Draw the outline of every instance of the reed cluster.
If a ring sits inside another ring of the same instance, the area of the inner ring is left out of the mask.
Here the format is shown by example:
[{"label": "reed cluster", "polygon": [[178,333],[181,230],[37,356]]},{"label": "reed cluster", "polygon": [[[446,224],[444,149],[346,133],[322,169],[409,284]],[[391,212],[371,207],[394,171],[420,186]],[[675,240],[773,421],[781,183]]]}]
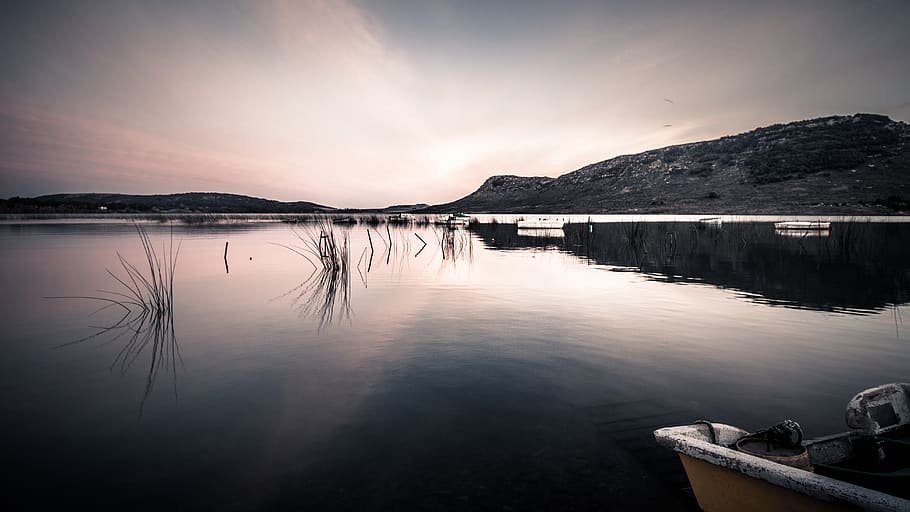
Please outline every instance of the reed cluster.
[{"label": "reed cluster", "polygon": [[174,248],[172,232],[169,241],[166,253],[162,247],[162,255],[157,252],[148,235],[140,226],[135,225],[144,253],[148,270],[148,275],[131,263],[118,252],[117,257],[126,276],[122,277],[107,269],[107,273],[125,288],[127,293],[110,291],[104,293],[121,297],[123,302],[157,314],[169,314],[173,313],[174,297],[174,278],[180,247],[180,243]]},{"label": "reed cluster", "polygon": [[291,228],[300,243],[296,245],[276,244],[293,252],[307,260],[314,268],[310,276],[297,286],[282,296],[296,294],[292,304],[301,316],[310,316],[319,319],[319,331],[336,320],[336,313],[340,313],[342,317],[349,318],[351,313],[350,298],[350,247],[348,231],[337,234],[330,219],[324,218],[312,223]]},{"label": "reed cluster", "polygon": [[300,224],[291,228],[300,244],[293,245],[276,244],[289,250],[301,256],[317,269],[337,270],[346,272],[349,261],[349,237],[347,233],[337,237],[331,221],[325,218],[321,218],[310,224]]},{"label": "reed cluster", "polygon": [[145,259],[145,265],[137,266],[117,252],[122,273],[118,275],[109,269],[105,270],[122,288],[113,290],[98,290],[99,295],[67,297],[47,297],[53,299],[78,299],[102,302],[106,304],[101,310],[118,306],[124,314],[111,324],[97,327],[93,334],[61,345],[56,348],[77,344],[93,339],[106,339],[108,344],[120,339],[127,339],[112,363],[111,369],[118,367],[122,373],[127,371],[145,350],[151,346],[148,375],[142,401],[140,405],[140,413],[162,367],[169,369],[173,374],[174,393],[176,397],[176,368],[180,355],[174,327],[174,279],[181,243],[174,244],[172,231],[167,245],[163,244],[159,253],[146,231],[139,225],[135,224]]}]

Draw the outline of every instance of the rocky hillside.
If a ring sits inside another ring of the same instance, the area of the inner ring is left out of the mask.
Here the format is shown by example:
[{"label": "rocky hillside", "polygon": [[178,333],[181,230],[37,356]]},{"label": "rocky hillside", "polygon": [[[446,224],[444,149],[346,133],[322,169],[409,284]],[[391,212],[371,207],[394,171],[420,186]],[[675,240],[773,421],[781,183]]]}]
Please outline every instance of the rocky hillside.
[{"label": "rocky hillside", "polygon": [[7,200],[0,200],[0,213],[70,213],[97,212],[102,209],[112,212],[185,212],[223,213],[308,213],[331,210],[331,208],[308,202],[283,202],[234,194],[212,193],[186,193],[163,195],[140,195],[89,193],[80,194],[58,194],[27,198],[14,197]]},{"label": "rocky hillside", "polygon": [[454,202],[433,207],[437,211],[502,212],[624,213],[831,214],[889,214],[910,212],[910,125],[878,115],[858,114],[851,116],[836,116],[776,125],[714,140],[673,146],[633,155],[626,155],[595,163],[556,178],[503,175],[490,177],[473,193]]}]

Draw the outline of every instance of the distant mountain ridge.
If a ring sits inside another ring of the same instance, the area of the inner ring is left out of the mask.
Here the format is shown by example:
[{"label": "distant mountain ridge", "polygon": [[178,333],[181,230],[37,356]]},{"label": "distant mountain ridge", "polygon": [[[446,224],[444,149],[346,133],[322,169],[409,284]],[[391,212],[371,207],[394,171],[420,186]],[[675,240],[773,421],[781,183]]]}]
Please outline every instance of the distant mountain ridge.
[{"label": "distant mountain ridge", "polygon": [[[427,207],[423,204],[395,205],[378,209],[345,209],[344,212],[449,212],[453,211],[505,213],[635,213],[872,215],[910,213],[910,125],[880,115],[859,113],[851,116],[833,116],[769,126],[713,140],[677,145],[614,158],[591,164],[555,178],[500,175],[489,177],[476,191],[454,202]],[[196,192],[160,195],[138,195],[101,193],[57,194],[36,197],[0,199],[0,213],[82,213],[99,211],[169,213],[311,213],[340,211],[332,207],[304,201],[285,202],[234,194]]]},{"label": "distant mountain ridge", "polygon": [[118,212],[130,212],[181,213],[188,212],[211,213],[311,213],[333,211],[333,208],[305,201],[285,202],[234,194],[199,192],[159,195],[139,195],[100,193],[55,194],[29,198],[14,197],[6,200],[0,200],[0,212],[23,213],[72,213],[105,211]]},{"label": "distant mountain ridge", "polygon": [[770,126],[713,140],[677,145],[601,161],[555,178],[500,175],[490,177],[474,192],[454,202],[432,206],[431,211],[591,213],[832,214],[890,214],[910,211],[910,125],[876,114],[857,114],[850,116],[834,116]]}]

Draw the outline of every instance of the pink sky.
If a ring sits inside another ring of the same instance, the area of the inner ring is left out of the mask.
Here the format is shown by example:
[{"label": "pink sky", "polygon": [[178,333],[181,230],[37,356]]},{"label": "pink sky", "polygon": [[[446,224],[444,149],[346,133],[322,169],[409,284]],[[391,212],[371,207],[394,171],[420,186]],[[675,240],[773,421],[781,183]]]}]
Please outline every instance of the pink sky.
[{"label": "pink sky", "polygon": [[559,4],[524,2],[520,8],[497,3],[491,7],[462,2],[366,3],[327,1],[216,2],[216,12],[195,3],[139,2],[64,2],[56,8],[17,7],[2,23],[4,77],[0,81],[0,197],[66,192],[168,193],[190,191],[218,191],[347,207],[373,207],[416,202],[442,203],[467,195],[493,174],[556,175],[617,155],[742,132],[758,126],[825,115],[876,111],[904,121],[910,113],[910,40],[907,2],[817,2],[750,4],[670,2],[642,7],[633,2]]}]

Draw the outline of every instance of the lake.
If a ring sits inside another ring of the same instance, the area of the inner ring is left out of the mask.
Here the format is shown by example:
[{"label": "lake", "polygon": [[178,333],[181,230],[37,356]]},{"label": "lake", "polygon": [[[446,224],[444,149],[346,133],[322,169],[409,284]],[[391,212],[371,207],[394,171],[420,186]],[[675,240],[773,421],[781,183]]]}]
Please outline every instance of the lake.
[{"label": "lake", "polygon": [[[3,347],[0,374],[8,489],[35,504],[141,509],[214,509],[309,508],[339,510],[457,509],[486,510],[573,509],[630,505],[640,508],[694,507],[674,455],[655,446],[649,434],[656,427],[707,419],[756,430],[789,418],[801,423],[807,438],[843,431],[846,401],[864,388],[910,378],[910,334],[903,324],[910,298],[910,223],[835,221],[825,233],[778,233],[771,222],[729,219],[720,226],[642,218],[588,224],[580,217],[560,231],[525,231],[500,221],[456,229],[426,225],[306,224],[241,222],[221,224],[139,223],[162,265],[165,308],[142,310],[133,296],[151,276],[138,229],[132,223],[29,221],[0,223]],[[337,256],[329,266],[321,264],[320,252]]]}]

